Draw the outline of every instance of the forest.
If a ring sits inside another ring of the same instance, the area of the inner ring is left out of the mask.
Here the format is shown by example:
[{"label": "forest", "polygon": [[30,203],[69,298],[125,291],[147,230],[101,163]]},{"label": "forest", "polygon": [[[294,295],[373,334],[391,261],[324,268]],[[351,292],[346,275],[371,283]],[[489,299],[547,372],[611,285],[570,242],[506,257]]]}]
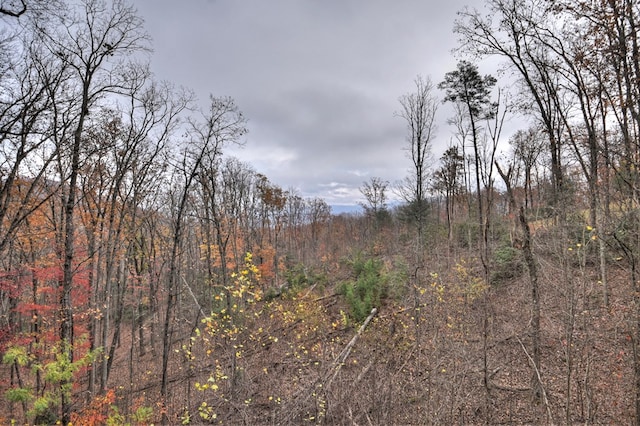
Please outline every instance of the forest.
[{"label": "forest", "polygon": [[[202,109],[191,91],[154,79],[147,56],[153,45],[135,8],[125,0],[0,1],[0,398],[0,424],[128,425],[255,424],[443,425],[458,424],[640,424],[640,4],[634,0],[484,0],[484,9],[462,8],[453,26],[458,42],[456,67],[442,76],[416,77],[413,92],[402,94],[391,108],[406,125],[406,138],[397,144],[407,152],[407,178],[394,184],[376,176],[363,183],[361,212],[334,214],[326,201],[279,187],[252,166],[226,154],[228,147],[246,142],[247,120],[233,98],[211,95]],[[447,104],[451,144],[440,158],[432,158],[436,118]],[[500,61],[497,75],[481,75],[477,65],[484,59]],[[505,137],[504,123],[514,116],[525,126]],[[390,203],[395,193],[403,202]]]}]

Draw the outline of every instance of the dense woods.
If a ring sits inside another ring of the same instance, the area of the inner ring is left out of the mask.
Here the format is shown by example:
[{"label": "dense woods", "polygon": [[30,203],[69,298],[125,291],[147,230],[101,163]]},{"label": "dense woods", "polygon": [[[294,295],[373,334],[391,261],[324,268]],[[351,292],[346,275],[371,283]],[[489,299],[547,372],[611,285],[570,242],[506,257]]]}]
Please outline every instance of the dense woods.
[{"label": "dense woods", "polygon": [[[395,184],[375,176],[362,184],[361,213],[334,215],[326,201],[281,188],[251,166],[224,153],[230,145],[251,145],[245,117],[233,99],[212,94],[203,105],[193,93],[153,78],[147,59],[152,44],[135,9],[124,0],[32,1],[0,3],[0,168],[0,424],[105,424],[567,424],[640,423],[640,5],[632,0],[486,0],[483,11],[462,9],[453,27],[459,41],[458,66],[442,76],[416,77],[414,90],[388,106],[408,128],[398,147],[409,152],[406,179]],[[490,57],[503,67],[496,75],[481,75],[478,64]],[[452,141],[439,159],[430,156],[438,140]],[[435,116],[448,113],[448,128],[435,129]],[[511,118],[524,125],[508,135],[503,124]]]}]

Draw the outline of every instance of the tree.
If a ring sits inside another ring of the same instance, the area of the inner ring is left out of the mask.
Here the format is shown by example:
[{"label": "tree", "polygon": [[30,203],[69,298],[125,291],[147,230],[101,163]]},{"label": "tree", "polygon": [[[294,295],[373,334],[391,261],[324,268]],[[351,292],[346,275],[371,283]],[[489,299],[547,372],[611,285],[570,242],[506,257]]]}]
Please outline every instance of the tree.
[{"label": "tree", "polygon": [[202,206],[197,208],[203,212],[198,214],[201,220],[202,244],[206,266],[207,282],[206,293],[209,297],[211,287],[227,288],[231,272],[237,269],[242,260],[242,256],[246,254],[245,247],[239,241],[243,236],[244,226],[248,225],[246,217],[246,205],[251,189],[254,173],[250,167],[234,158],[215,159],[215,163],[207,163],[198,177],[198,182],[200,186]]},{"label": "tree", "polygon": [[320,198],[311,198],[306,201],[306,222],[308,223],[310,230],[310,238],[315,248],[317,248],[323,226],[327,224],[331,216],[331,207],[326,202],[326,201]]},{"label": "tree", "polygon": [[0,85],[3,89],[0,105],[0,252],[4,251],[28,216],[42,206],[60,189],[62,182],[55,182],[50,179],[50,169],[58,157],[58,148],[53,141],[57,135],[63,132],[62,125],[49,113],[56,108],[55,102],[63,93],[68,77],[69,67],[40,44],[38,39],[27,24],[16,26],[13,32],[2,33],[4,37],[0,42]]},{"label": "tree", "polygon": [[295,260],[304,264],[305,260],[304,240],[303,236],[304,226],[305,201],[301,195],[293,188],[288,190],[289,195],[287,199],[286,211],[287,223],[288,248],[291,255]]},{"label": "tree", "polygon": [[[142,19],[138,17],[134,8],[119,0],[107,5],[97,0],[82,0],[78,10],[63,10],[51,16],[50,27],[36,26],[39,40],[48,52],[58,57],[67,67],[70,84],[60,101],[65,110],[58,120],[68,123],[69,135],[58,135],[60,154],[66,161],[68,167],[65,173],[66,188],[63,203],[62,227],[63,231],[63,271],[60,283],[60,338],[66,355],[73,363],[73,315],[71,293],[76,265],[75,253],[77,189],[82,162],[81,158],[86,125],[90,118],[91,111],[102,98],[109,94],[127,94],[131,88],[144,81],[145,69],[124,61],[126,57],[146,48],[148,37],[142,30]],[[62,412],[62,423],[67,424],[70,420],[70,403],[63,394],[61,406]],[[117,63],[112,58],[123,59]]]},{"label": "tree", "polygon": [[482,172],[481,167],[481,159],[480,120],[496,117],[496,105],[490,102],[491,89],[496,85],[496,79],[490,75],[481,76],[476,65],[466,61],[459,61],[456,70],[446,73],[444,79],[437,87],[446,91],[446,95],[442,102],[460,103],[466,110],[466,118],[470,124],[474,156],[478,214],[478,222],[482,230],[483,249],[481,258],[485,269],[485,276],[488,276],[488,268],[487,237],[481,183]]},{"label": "tree", "polygon": [[161,394],[164,399],[167,395],[169,357],[171,352],[170,348],[172,341],[175,307],[178,295],[178,283],[180,268],[180,254],[186,227],[185,219],[189,210],[189,204],[193,187],[198,181],[200,174],[206,172],[206,168],[217,164],[224,146],[231,143],[241,143],[241,138],[246,132],[244,116],[239,110],[233,99],[227,97],[219,98],[210,95],[210,103],[207,111],[201,113],[201,118],[197,120],[193,119],[189,120],[188,138],[175,165],[173,190],[170,195],[172,230],[169,260],[169,268],[167,282],[167,298],[164,322]]},{"label": "tree", "polygon": [[[435,117],[437,109],[437,100],[433,94],[434,86],[430,79],[419,76],[414,81],[416,91],[403,95],[399,100],[402,109],[396,114],[405,120],[407,131],[408,150],[412,165],[411,174],[405,178],[399,189],[400,195],[406,200],[405,214],[416,228],[415,243],[412,255],[412,275],[410,285],[414,317],[415,345],[419,358],[422,350],[420,324],[420,290],[424,274],[419,273],[424,267],[424,230],[426,222],[427,212],[428,172],[431,148],[435,134]],[[422,368],[419,360],[417,368]]]},{"label": "tree", "polygon": [[498,172],[502,178],[505,185],[511,211],[516,212],[518,216],[514,215],[514,220],[515,228],[519,230],[518,235],[518,245],[522,250],[529,273],[529,277],[531,290],[531,299],[532,317],[531,321],[532,331],[532,340],[533,352],[532,356],[533,372],[531,381],[534,399],[538,401],[542,399],[545,391],[543,385],[540,380],[541,362],[541,351],[540,342],[541,336],[540,323],[541,315],[540,292],[540,286],[538,280],[538,272],[537,264],[532,249],[532,244],[531,229],[527,219],[525,210],[523,205],[518,206],[511,183],[512,179],[513,166],[511,163],[505,172],[496,161],[496,167]]},{"label": "tree", "polygon": [[540,34],[554,34],[543,26],[545,22],[551,22],[550,8],[542,7],[538,2],[526,0],[487,0],[488,16],[482,16],[477,10],[466,8],[459,12],[459,19],[455,21],[454,31],[461,36],[459,51],[478,56],[497,56],[506,59],[506,66],[513,69],[518,80],[524,100],[522,109],[531,114],[541,123],[549,142],[548,148],[551,156],[551,176],[553,191],[553,201],[560,209],[560,216],[563,216],[562,208],[565,204],[563,198],[565,189],[562,151],[563,145],[564,128],[562,116],[565,102],[561,95],[560,84],[548,49],[538,42]]},{"label": "tree", "polygon": [[454,135],[458,142],[461,149],[462,164],[463,168],[462,172],[463,180],[463,187],[466,194],[467,214],[470,219],[473,209],[473,192],[471,188],[472,183],[471,170],[471,164],[473,160],[472,156],[467,154],[468,144],[468,139],[470,131],[470,126],[466,117],[465,107],[458,103],[452,103],[454,112],[453,116],[447,119],[447,124],[454,126]]},{"label": "tree", "polygon": [[[283,189],[269,181],[266,176],[259,174],[257,176],[256,187],[260,201],[261,211],[262,233],[267,236],[266,245],[264,239],[260,248],[266,252],[260,256],[260,265],[262,265],[262,274],[263,279],[274,278],[274,284],[279,287],[278,281],[279,277],[278,271],[280,267],[279,252],[279,237],[286,222],[286,206],[288,194]],[[269,255],[270,259],[264,259],[265,255]]]},{"label": "tree", "polygon": [[384,181],[378,177],[372,177],[368,182],[364,182],[360,189],[361,194],[365,197],[366,202],[360,203],[364,210],[366,215],[372,217],[377,223],[383,220],[388,216],[387,195],[386,193],[389,183],[388,181]]},{"label": "tree", "polygon": [[462,181],[464,177],[464,157],[459,153],[458,146],[452,146],[445,151],[440,160],[442,165],[434,174],[434,189],[444,194],[446,211],[448,235],[449,242],[451,243],[453,237],[452,224],[455,208],[456,198],[462,191],[464,187]]},{"label": "tree", "polygon": [[430,79],[419,76],[414,81],[416,91],[401,96],[399,100],[402,109],[396,115],[405,120],[407,128],[407,138],[408,144],[407,148],[412,164],[411,175],[407,177],[399,189],[400,193],[408,204],[410,218],[417,224],[418,243],[421,245],[427,206],[426,199],[428,188],[428,178],[429,156],[436,128],[435,119],[437,108],[437,101],[433,93],[434,87]]},{"label": "tree", "polygon": [[543,150],[543,141],[539,129],[533,127],[526,130],[518,130],[509,140],[517,164],[522,166],[524,173],[524,205],[525,211],[534,207],[533,193],[533,185],[532,172],[537,164],[538,158]]}]

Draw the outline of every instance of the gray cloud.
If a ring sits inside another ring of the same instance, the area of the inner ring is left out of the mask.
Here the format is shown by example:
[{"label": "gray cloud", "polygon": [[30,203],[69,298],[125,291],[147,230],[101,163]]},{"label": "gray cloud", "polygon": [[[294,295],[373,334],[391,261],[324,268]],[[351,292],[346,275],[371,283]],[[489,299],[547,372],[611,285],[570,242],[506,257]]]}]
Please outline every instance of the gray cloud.
[{"label": "gray cloud", "polygon": [[[251,0],[237,1],[225,0],[177,2],[166,0],[134,0],[155,43],[151,66],[158,77],[191,88],[204,100],[210,94],[233,97],[249,120],[249,134],[244,149],[231,149],[229,153],[252,164],[254,168],[285,189],[293,187],[306,196],[320,196],[331,204],[356,204],[360,197],[358,189],[365,180],[377,176],[392,182],[404,178],[410,165],[403,149],[406,137],[404,123],[393,114],[398,108],[398,97],[413,89],[413,80],[419,74],[431,77],[436,84],[457,63],[451,52],[456,40],[451,30],[456,12],[468,3],[480,0],[437,2],[418,0],[322,0]],[[442,123],[435,152],[442,152],[450,137],[446,125]],[[445,123],[446,115],[440,114],[439,122]]]}]

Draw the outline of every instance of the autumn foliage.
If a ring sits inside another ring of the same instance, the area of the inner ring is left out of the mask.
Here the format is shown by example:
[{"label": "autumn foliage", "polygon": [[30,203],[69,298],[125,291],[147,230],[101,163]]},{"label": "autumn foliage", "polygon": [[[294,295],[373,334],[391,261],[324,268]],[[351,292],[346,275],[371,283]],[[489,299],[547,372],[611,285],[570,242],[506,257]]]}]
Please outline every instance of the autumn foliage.
[{"label": "autumn foliage", "polygon": [[[191,94],[155,80],[134,54],[149,48],[140,17],[126,2],[83,0],[73,5],[53,2],[32,13],[29,5],[0,37],[2,52],[0,123],[0,423],[97,425],[144,424],[587,424],[638,423],[640,418],[640,276],[639,112],[638,11],[633,2],[550,2],[546,9],[531,1],[486,1],[490,17],[465,8],[455,26],[467,54],[505,58],[518,81],[518,105],[505,103],[497,78],[480,75],[476,65],[464,60],[440,84],[454,106],[454,143],[430,172],[427,157],[435,132],[414,146],[420,167],[398,188],[404,199],[389,207],[388,182],[376,177],[363,184],[364,211],[335,216],[326,201],[283,189],[247,164],[225,154],[227,146],[246,142],[246,119],[232,98],[211,96],[205,108],[198,107]],[[501,156],[503,119],[517,109],[538,125],[515,133]],[[435,85],[417,80],[430,114],[436,114]],[[420,93],[401,97],[404,119],[412,119]]]}]

